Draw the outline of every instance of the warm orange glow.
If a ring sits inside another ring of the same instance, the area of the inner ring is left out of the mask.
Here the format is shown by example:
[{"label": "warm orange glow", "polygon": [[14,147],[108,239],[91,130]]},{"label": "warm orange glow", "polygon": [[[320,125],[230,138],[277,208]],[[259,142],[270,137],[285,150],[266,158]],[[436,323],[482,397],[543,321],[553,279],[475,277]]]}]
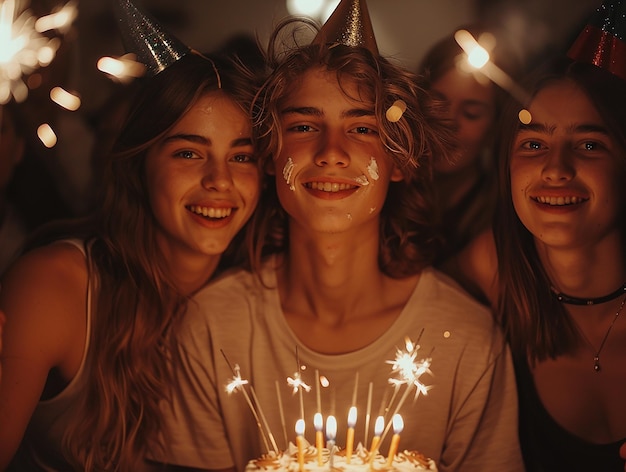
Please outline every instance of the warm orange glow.
[{"label": "warm orange glow", "polygon": [[37,130],[37,134],[42,143],[48,148],[51,148],[55,146],[57,142],[57,137],[55,133],[49,124],[45,123],[40,125]]},{"label": "warm orange glow", "polygon": [[50,92],[50,97],[52,101],[56,103],[60,106],[70,111],[75,111],[81,106],[81,102],[80,98],[76,95],[71,93],[60,87],[54,87]]}]

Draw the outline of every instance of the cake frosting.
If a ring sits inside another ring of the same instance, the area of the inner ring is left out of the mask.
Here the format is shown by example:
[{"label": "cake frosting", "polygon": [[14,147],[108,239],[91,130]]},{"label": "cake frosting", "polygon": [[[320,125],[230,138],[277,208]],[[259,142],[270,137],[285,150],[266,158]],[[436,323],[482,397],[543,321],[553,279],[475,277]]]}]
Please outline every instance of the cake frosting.
[{"label": "cake frosting", "polygon": [[[391,466],[387,466],[389,459],[379,452],[371,461],[370,452],[359,443],[351,456],[350,463],[347,462],[345,449],[334,447],[331,460],[329,448],[322,449],[322,465],[319,465],[317,448],[305,442],[304,457],[304,471],[311,472],[328,472],[332,463],[332,471],[359,472],[379,471],[392,472],[427,471],[438,472],[434,461],[415,451],[400,451],[394,457]],[[249,462],[245,470],[249,472],[271,471],[276,472],[299,472],[299,466],[296,446],[291,442],[288,450],[278,454],[271,452]]]}]

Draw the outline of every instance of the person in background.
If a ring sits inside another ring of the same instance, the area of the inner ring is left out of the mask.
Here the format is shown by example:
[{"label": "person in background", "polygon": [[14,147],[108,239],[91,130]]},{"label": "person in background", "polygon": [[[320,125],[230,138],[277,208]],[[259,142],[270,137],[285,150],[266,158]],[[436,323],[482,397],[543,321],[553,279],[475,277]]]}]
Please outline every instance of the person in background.
[{"label": "person in background", "polygon": [[[0,295],[0,310],[6,314],[0,392],[0,470],[35,470],[142,471],[150,438],[162,428],[158,404],[168,398],[172,383],[171,342],[191,296],[225,267],[245,262],[242,230],[254,210],[260,193],[260,172],[252,139],[249,105],[256,89],[256,79],[233,66],[212,62],[167,37],[176,54],[150,62],[144,57],[150,76],[143,79],[106,165],[101,206],[88,220],[45,230],[4,275]],[[140,15],[128,1],[124,7],[133,21]]]},{"label": "person in background", "polygon": [[[435,158],[433,165],[436,200],[441,218],[443,242],[443,250],[435,265],[445,268],[445,263],[479,234],[491,225],[495,205],[496,177],[494,153],[495,137],[502,101],[505,92],[480,71],[470,66],[465,53],[455,38],[455,34],[450,34],[439,41],[427,51],[417,71],[423,78],[425,87],[437,98],[442,100],[446,106],[448,119],[455,131],[457,140],[457,154],[453,159]],[[470,33],[479,43],[490,49],[491,61],[511,74],[515,72],[509,53],[505,64],[502,43],[490,48],[494,41],[493,36],[483,27],[478,24],[459,28]]]},{"label": "person in background", "polygon": [[[280,433],[282,412],[289,432],[300,417],[311,427],[315,410],[345,418],[351,405],[357,405],[362,426],[370,384],[375,412],[389,390],[390,365],[384,362],[405,346],[407,337],[421,345],[415,360],[432,354],[432,371],[420,381],[435,384],[427,396],[418,396],[410,381],[410,400],[398,407],[404,419],[402,449],[419,450],[436,461],[440,471],[523,470],[517,437],[517,404],[511,356],[488,310],[470,298],[449,279],[430,266],[436,239],[432,221],[429,162],[435,154],[449,152],[449,131],[431,107],[428,94],[417,86],[416,76],[379,56],[364,0],[343,0],[312,42],[283,53],[270,41],[271,74],[257,98],[255,121],[269,180],[253,222],[256,229],[255,271],[232,272],[196,294],[180,332],[175,396],[165,410],[164,452],[154,456],[155,461],[196,470],[244,470],[248,461],[275,447],[266,444],[240,391],[229,395],[225,387],[238,375],[250,382],[280,451],[288,446]],[[318,408],[314,392],[293,395],[286,379],[295,372],[306,384],[315,386],[314,371],[329,381]],[[346,422],[339,420],[336,438],[346,438]],[[278,26],[273,39],[279,40],[292,22]],[[381,451],[389,448],[390,435],[381,444]],[[369,444],[360,433],[354,441]]]}]

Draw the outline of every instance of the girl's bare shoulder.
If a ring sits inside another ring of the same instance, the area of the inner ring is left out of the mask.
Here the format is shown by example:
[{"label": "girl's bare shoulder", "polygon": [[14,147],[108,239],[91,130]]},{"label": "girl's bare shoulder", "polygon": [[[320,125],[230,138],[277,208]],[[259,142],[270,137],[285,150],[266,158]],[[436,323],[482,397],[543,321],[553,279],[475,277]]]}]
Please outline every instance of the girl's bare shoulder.
[{"label": "girl's bare shoulder", "polygon": [[56,243],[29,251],[18,259],[3,276],[0,292],[0,307],[7,316],[7,329],[25,341],[29,339],[35,343],[42,343],[39,347],[53,350],[72,335],[72,328],[78,325],[82,327],[86,306],[86,298],[88,274],[86,259],[81,250],[70,244]]}]

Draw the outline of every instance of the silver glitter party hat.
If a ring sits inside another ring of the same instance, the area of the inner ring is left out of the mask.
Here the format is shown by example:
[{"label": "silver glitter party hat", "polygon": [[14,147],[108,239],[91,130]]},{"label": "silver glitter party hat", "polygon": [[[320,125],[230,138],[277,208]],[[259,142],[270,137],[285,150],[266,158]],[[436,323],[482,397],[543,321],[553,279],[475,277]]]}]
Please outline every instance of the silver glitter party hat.
[{"label": "silver glitter party hat", "polygon": [[320,30],[313,41],[313,44],[327,44],[338,43],[353,47],[357,46],[364,47],[369,50],[375,55],[379,54],[369,14],[365,0],[341,0],[339,4]]},{"label": "silver glitter party hat", "polygon": [[115,0],[117,17],[124,46],[127,52],[136,54],[139,62],[145,65],[148,75],[156,75],[190,52],[190,48],[173,36],[169,34],[153,19],[141,11],[129,0]]}]

